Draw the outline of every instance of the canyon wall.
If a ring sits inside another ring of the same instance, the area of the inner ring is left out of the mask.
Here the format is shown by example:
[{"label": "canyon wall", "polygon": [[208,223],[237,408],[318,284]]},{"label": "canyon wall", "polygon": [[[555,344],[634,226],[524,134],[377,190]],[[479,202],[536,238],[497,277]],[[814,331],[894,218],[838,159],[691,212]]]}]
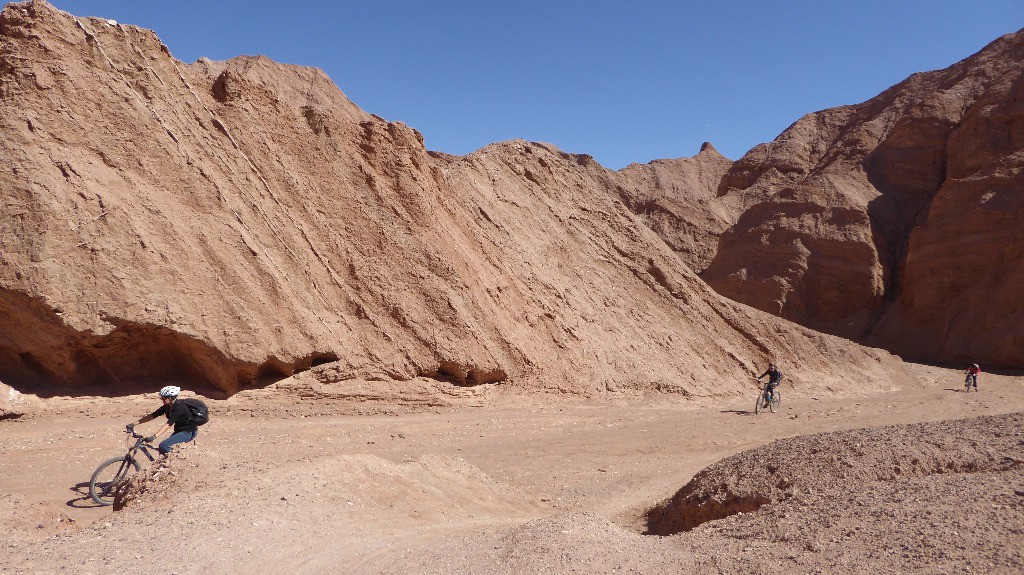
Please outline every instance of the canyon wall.
[{"label": "canyon wall", "polygon": [[[461,158],[428,151],[416,129],[361,111],[320,70],[282,65],[261,57],[179,63],[153,32],[107,20],[75,17],[41,0],[7,5],[0,16],[0,203],[0,379],[18,389],[47,393],[133,393],[170,380],[223,396],[327,363],[338,381],[430,377],[465,386],[498,382],[515,388],[589,394],[660,391],[688,395],[728,395],[750,387],[749,376],[771,357],[784,357],[795,378],[812,389],[834,383],[838,369],[880,390],[906,381],[900,362],[887,354],[818,333],[720,297],[624,201],[623,176],[602,167],[588,156],[563,152],[551,145],[521,141],[498,143]],[[711,257],[706,247],[692,249],[701,262]],[[714,159],[714,175],[729,163]]]},{"label": "canyon wall", "polygon": [[[669,200],[677,193],[662,192],[660,206],[673,212],[654,227],[716,291],[728,297],[817,330],[888,349],[912,360],[961,364],[975,360],[990,368],[1018,369],[1024,367],[1024,326],[1017,320],[1024,296],[1024,226],[1020,225],[1024,205],[1024,31],[1001,37],[978,53],[943,70],[916,74],[865,103],[823,110],[801,118],[772,142],[757,146],[725,170],[713,195],[703,186],[691,186],[674,206]],[[701,225],[713,256],[689,257],[693,250],[676,239]]]}]

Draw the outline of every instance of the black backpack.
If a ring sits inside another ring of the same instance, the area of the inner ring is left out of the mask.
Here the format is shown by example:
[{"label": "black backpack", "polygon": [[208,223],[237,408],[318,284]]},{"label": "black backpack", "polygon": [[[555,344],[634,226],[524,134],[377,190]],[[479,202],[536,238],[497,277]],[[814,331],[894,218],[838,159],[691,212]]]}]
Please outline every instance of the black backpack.
[{"label": "black backpack", "polygon": [[193,421],[197,426],[203,425],[209,421],[209,413],[206,404],[200,400],[195,398],[186,398],[181,400],[189,409],[192,415]]}]

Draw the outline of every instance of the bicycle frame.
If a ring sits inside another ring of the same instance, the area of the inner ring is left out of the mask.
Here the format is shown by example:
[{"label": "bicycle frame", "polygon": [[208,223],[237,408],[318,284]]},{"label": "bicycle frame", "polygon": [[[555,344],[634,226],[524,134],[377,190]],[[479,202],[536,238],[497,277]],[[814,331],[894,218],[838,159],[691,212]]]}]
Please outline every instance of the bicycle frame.
[{"label": "bicycle frame", "polygon": [[774,413],[778,404],[779,396],[778,398],[779,390],[775,389],[771,391],[772,397],[774,401],[769,401],[769,391],[771,383],[770,381],[763,383],[755,379],[760,387],[760,389],[755,406],[754,413],[759,414],[764,408],[768,408]]},{"label": "bicycle frame", "polygon": [[140,451],[146,455],[150,462],[155,461],[155,457],[150,453],[150,449],[154,446],[145,442],[145,437],[133,432],[132,435],[136,440],[135,444],[131,447],[125,457],[133,459],[135,454]]}]

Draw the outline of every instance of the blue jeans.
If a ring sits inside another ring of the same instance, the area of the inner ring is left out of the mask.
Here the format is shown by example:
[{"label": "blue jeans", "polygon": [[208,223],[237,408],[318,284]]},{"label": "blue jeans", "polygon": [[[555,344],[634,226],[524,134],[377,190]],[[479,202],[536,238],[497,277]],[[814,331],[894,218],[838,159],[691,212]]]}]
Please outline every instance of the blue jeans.
[{"label": "blue jeans", "polygon": [[170,452],[172,446],[181,443],[192,441],[196,436],[198,432],[188,431],[181,431],[173,434],[164,440],[159,445],[159,450],[160,454],[164,455]]}]

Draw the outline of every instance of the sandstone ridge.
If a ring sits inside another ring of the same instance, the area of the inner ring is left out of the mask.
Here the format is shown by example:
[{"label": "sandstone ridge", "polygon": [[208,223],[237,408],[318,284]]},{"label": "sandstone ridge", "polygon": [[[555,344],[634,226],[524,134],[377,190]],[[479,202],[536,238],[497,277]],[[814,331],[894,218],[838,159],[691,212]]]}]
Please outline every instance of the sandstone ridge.
[{"label": "sandstone ridge", "polygon": [[[335,379],[317,385],[344,385],[344,381],[438,379],[458,386],[502,382],[521,389],[593,394],[658,391],[691,395],[731,394],[749,385],[748,376],[772,357],[786,357],[797,381],[811,389],[835,383],[837,364],[871,389],[886,389],[907,379],[899,362],[887,354],[818,334],[718,296],[686,264],[710,259],[704,230],[679,235],[675,245],[691,251],[681,258],[628,207],[622,177],[583,155],[565,153],[550,145],[523,141],[498,143],[461,158],[427,151],[417,130],[361,111],[318,69],[281,65],[260,56],[183,64],[148,30],[100,19],[74,17],[40,0],[6,5],[0,17],[0,157],[6,167],[0,179],[4,217],[0,237],[0,378],[16,388],[48,393],[132,393],[156,381],[175,381],[212,393],[229,394],[330,362]],[[707,189],[731,164],[709,147],[691,161],[694,180]],[[708,208],[715,223],[730,218],[728,209]]]},{"label": "sandstone ridge", "polygon": [[758,145],[729,168],[720,181],[712,204],[738,207],[724,232],[722,222],[714,221],[704,229],[720,238],[711,262],[698,268],[703,278],[723,295],[821,331],[876,345],[916,360],[961,363],[976,361],[993,368],[1021,368],[1024,327],[1017,319],[1024,296],[1024,234],[1020,225],[1024,204],[1024,31],[1001,37],[976,54],[943,70],[916,74],[865,103],[816,112],[800,119],[771,143]]}]

